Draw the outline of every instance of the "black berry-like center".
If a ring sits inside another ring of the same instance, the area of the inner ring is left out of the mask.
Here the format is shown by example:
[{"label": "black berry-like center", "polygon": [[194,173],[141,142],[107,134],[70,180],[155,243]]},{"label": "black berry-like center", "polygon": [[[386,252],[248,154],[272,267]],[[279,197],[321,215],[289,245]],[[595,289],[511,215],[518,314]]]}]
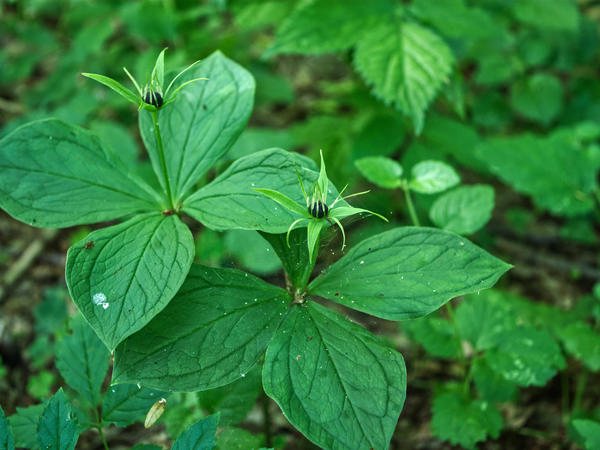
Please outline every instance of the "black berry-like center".
[{"label": "black berry-like center", "polygon": [[156,92],[152,93],[151,91],[147,91],[144,98],[145,103],[152,105],[158,108],[160,108],[163,104],[163,100],[162,95]]},{"label": "black berry-like center", "polygon": [[328,206],[324,203],[320,201],[317,201],[312,203],[313,204],[309,206],[308,210],[311,215],[312,216],[320,219],[328,215]]}]

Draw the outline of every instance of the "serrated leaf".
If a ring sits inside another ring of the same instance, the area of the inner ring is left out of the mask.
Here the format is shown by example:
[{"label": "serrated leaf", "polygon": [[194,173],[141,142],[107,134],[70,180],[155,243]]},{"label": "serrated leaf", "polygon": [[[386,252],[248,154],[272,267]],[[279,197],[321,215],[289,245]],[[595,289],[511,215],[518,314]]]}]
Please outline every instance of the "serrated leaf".
[{"label": "serrated leaf", "polygon": [[[301,192],[296,169],[300,174],[306,187],[317,181],[319,175],[316,166],[312,160],[280,149],[267,149],[236,160],[228,169],[213,181],[188,198],[183,205],[184,211],[211,229],[221,230],[232,229],[253,229],[271,233],[285,233],[292,222],[299,217],[295,214],[290,212],[262,194],[253,190],[253,188],[265,188],[278,191],[290,198],[300,206],[307,204]],[[338,194],[330,182],[328,201],[333,201]]]},{"label": "serrated leaf", "polygon": [[389,158],[378,156],[374,156],[372,157],[367,157],[356,160],[355,165],[361,174],[371,182],[383,188],[393,189],[401,186],[402,167],[395,161]]},{"label": "serrated leaf", "polygon": [[1,406],[0,407],[0,448],[3,450],[15,450],[15,445],[9,421],[7,419]]},{"label": "serrated leaf", "polygon": [[71,296],[85,318],[106,346],[112,350],[124,339],[144,326],[169,303],[185,279],[194,257],[194,242],[190,231],[177,216],[146,215],[138,216],[123,223],[95,231],[69,249],[66,264],[66,278]]},{"label": "serrated leaf", "polygon": [[509,304],[505,302],[502,295],[497,295],[492,291],[488,291],[487,295],[480,296],[476,295],[466,296],[456,310],[455,317],[462,338],[469,341],[476,350],[486,350],[494,347],[504,340],[516,328],[517,318]]},{"label": "serrated leaf", "polygon": [[476,358],[472,363],[472,377],[477,390],[483,399],[492,403],[505,402],[514,400],[518,392],[517,386],[492,370],[484,359],[480,358]]},{"label": "serrated leaf", "polygon": [[136,212],[160,209],[160,198],[141,182],[134,181],[131,174],[115,160],[94,135],[85,130],[54,119],[31,122],[17,129],[0,141],[0,206],[17,219],[34,226],[57,228],[116,219]]},{"label": "serrated leaf", "polygon": [[406,372],[402,356],[385,345],[366,330],[348,321],[337,314],[314,302],[305,305],[293,308],[268,348],[263,369],[263,384],[266,393],[278,403],[287,419],[308,438],[320,447],[342,449],[370,448],[387,449],[404,402],[406,385]]},{"label": "serrated leaf", "polygon": [[261,374],[261,367],[257,367],[249,371],[245,377],[241,378],[228,385],[213,389],[199,392],[197,395],[199,402],[203,409],[211,413],[220,413],[219,425],[223,427],[236,425],[243,421],[247,415],[254,406],[258,397],[262,391]]},{"label": "serrated leaf", "polygon": [[110,356],[109,352],[91,328],[79,314],[71,320],[72,334],[64,335],[57,345],[56,355],[57,359],[56,365],[62,376],[70,387],[74,389],[88,401],[90,406],[94,409],[100,402],[100,390],[108,369]]},{"label": "serrated leaf", "polygon": [[411,179],[409,183],[410,189],[423,194],[433,194],[442,192],[454,186],[460,182],[460,177],[452,167],[440,161],[427,160],[420,162],[413,167],[411,171]]},{"label": "serrated leaf", "polygon": [[56,393],[48,402],[40,418],[37,435],[40,447],[44,449],[61,450],[73,450],[77,442],[79,435],[79,428],[76,416],[73,414],[71,406],[61,388]]},{"label": "serrated leaf", "polygon": [[596,168],[582,148],[566,135],[559,134],[547,137],[541,137],[530,134],[491,139],[479,146],[477,151],[478,157],[487,162],[491,171],[519,192],[531,195],[538,206],[560,215],[573,216],[586,213],[593,208],[593,200],[589,194],[597,188],[596,175]]},{"label": "serrated leaf", "polygon": [[524,2],[519,1],[514,4],[513,10],[515,15],[518,20],[526,24],[543,29],[567,31],[574,32],[578,29],[579,23],[579,13],[575,2],[571,0],[529,0]]},{"label": "serrated leaf", "polygon": [[301,3],[292,13],[287,16],[276,31],[275,40],[264,56],[269,57],[279,53],[296,53],[309,54],[333,52],[346,49],[352,46],[364,35],[366,30],[375,25],[382,15],[391,13],[394,6],[392,2],[385,0],[373,0],[366,2],[359,0],[314,0]]},{"label": "serrated leaf", "polygon": [[216,445],[216,438],[215,438],[217,427],[219,423],[219,415],[215,414],[207,417],[196,423],[184,431],[177,439],[172,446],[172,450],[186,450],[190,449],[199,450],[213,450]]},{"label": "serrated leaf", "polygon": [[37,438],[39,422],[46,405],[44,404],[38,404],[25,408],[16,407],[17,413],[8,417],[9,422],[13,432],[16,447],[23,447],[35,450],[39,448],[39,444]]},{"label": "serrated leaf", "polygon": [[510,97],[512,106],[518,113],[527,118],[542,124],[547,125],[555,119],[562,109],[562,104],[563,90],[561,82],[555,77],[551,75],[542,73],[537,73],[513,84],[511,87]]},{"label": "serrated leaf", "polygon": [[288,308],[291,298],[287,292],[241,271],[230,269],[215,269],[193,264],[185,283],[170,304],[143,329],[128,339],[117,348],[112,380],[138,382],[144,385],[170,391],[193,391],[209,389],[225,385],[241,377],[254,366],[262,354]]},{"label": "serrated leaf", "polygon": [[546,330],[541,331],[531,328],[522,327],[514,330],[510,333],[506,334],[496,347],[488,351],[485,355],[486,362],[494,371],[501,375],[507,380],[522,386],[542,386],[556,374],[558,370],[565,367],[565,362],[559,347],[550,334]]},{"label": "serrated leaf", "polygon": [[424,227],[401,227],[376,235],[362,241],[308,285],[310,293],[328,298],[351,308],[391,320],[400,320],[424,316],[435,310],[454,297],[488,288],[494,285],[500,276],[511,267],[463,238],[448,232]]},{"label": "serrated leaf", "polygon": [[585,446],[586,450],[594,450],[600,448],[600,423],[592,420],[580,419],[572,421],[574,427],[577,431],[583,438],[585,442]]},{"label": "serrated leaf", "polygon": [[484,227],[486,223],[490,220],[494,204],[494,191],[492,187],[487,185],[473,185],[469,186],[462,186],[445,193],[436,199],[429,212],[430,218],[435,225],[446,230],[459,234],[467,235],[474,233]]},{"label": "serrated leaf", "polygon": [[104,397],[102,408],[102,421],[107,424],[112,423],[119,427],[124,427],[132,424],[138,421],[143,422],[145,416],[154,403],[162,398],[166,398],[168,393],[161,391],[139,386],[135,384],[117,384],[108,388]]},{"label": "serrated leaf", "polygon": [[488,402],[466,398],[459,393],[451,392],[444,392],[435,396],[433,407],[433,416],[431,424],[433,434],[442,440],[447,441],[454,445],[458,445],[468,448],[475,448],[476,443],[486,440],[488,436],[497,438],[503,426],[502,416],[498,410]]},{"label": "serrated leaf", "polygon": [[410,320],[402,323],[402,329],[406,331],[411,339],[421,344],[428,353],[437,358],[457,358],[460,356],[459,347],[460,343],[456,337],[456,331],[453,325],[446,320],[436,317],[426,317],[418,319]]},{"label": "serrated leaf", "polygon": [[562,343],[567,353],[582,361],[584,365],[594,372],[600,370],[600,334],[594,330],[591,326],[583,322],[579,322],[555,328],[554,332],[558,337]]},{"label": "serrated leaf", "polygon": [[[188,85],[179,92],[175,101],[161,108],[158,114],[158,118],[166,162],[167,174],[175,200],[176,205],[180,204],[192,186],[196,184],[204,173],[230,148],[244,128],[252,110],[254,93],[254,81],[250,73],[219,52],[215,52],[179,77],[172,87],[174,91],[184,83],[197,78],[206,77],[209,81],[199,81]],[[166,184],[160,159],[151,112],[140,110],[139,121],[140,132],[150,157],[155,172],[164,189]]]},{"label": "serrated leaf", "polygon": [[433,100],[443,83],[447,82],[453,62],[453,56],[450,49],[441,38],[431,31],[415,23],[403,22],[399,25],[391,20],[380,20],[376,26],[371,27],[356,47],[354,62],[357,69],[373,89],[374,93],[388,103],[392,103],[412,119],[416,133],[419,134],[423,127],[425,111]]}]

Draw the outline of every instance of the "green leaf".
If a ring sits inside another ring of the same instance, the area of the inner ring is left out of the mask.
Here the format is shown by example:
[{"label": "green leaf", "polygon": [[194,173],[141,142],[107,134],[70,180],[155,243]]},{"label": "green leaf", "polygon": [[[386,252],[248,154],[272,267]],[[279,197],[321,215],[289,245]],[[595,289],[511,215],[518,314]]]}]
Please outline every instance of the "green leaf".
[{"label": "green leaf", "polygon": [[141,182],[132,180],[132,175],[116,160],[112,159],[112,153],[102,147],[99,140],[90,132],[54,119],[31,122],[17,129],[0,141],[0,206],[17,219],[34,226],[55,228],[111,220],[141,211],[157,210],[160,206],[160,197]]},{"label": "green leaf", "polygon": [[542,73],[538,73],[516,83],[511,86],[511,103],[513,107],[518,113],[527,118],[545,125],[547,125],[555,119],[561,111],[562,107],[563,88],[561,82],[554,76]]},{"label": "green leaf", "polygon": [[0,405],[0,448],[4,450],[15,450],[15,445],[12,432],[10,426],[9,422],[6,418],[4,412]]},{"label": "green leaf", "polygon": [[581,147],[566,135],[559,134],[548,137],[539,137],[529,133],[517,136],[497,138],[489,140],[478,147],[478,156],[487,163],[491,171],[519,192],[531,195],[538,206],[560,215],[574,216],[591,211],[594,204],[590,195],[597,187],[595,166]]},{"label": "green leaf", "polygon": [[600,423],[592,420],[579,419],[572,422],[572,423],[577,432],[582,436],[585,441],[585,446],[586,450],[592,450],[600,448]]},{"label": "green leaf", "polygon": [[430,219],[436,226],[455,233],[466,235],[474,233],[484,227],[486,223],[490,220],[494,204],[494,191],[492,187],[487,185],[472,185],[470,186],[461,186],[446,193],[436,199],[429,212]]},{"label": "green leaf", "polygon": [[310,263],[305,229],[293,229],[289,235],[289,239],[286,239],[286,234],[273,234],[261,232],[261,235],[270,243],[282,262],[284,269],[295,289],[304,289],[310,277],[313,267]]},{"label": "green leaf", "polygon": [[68,252],[66,266],[66,280],[73,300],[96,333],[111,351],[124,339],[144,326],[169,303],[185,279],[194,256],[194,242],[190,231],[177,216],[142,215],[120,224],[92,232],[87,238],[71,247]]},{"label": "green leaf", "polygon": [[[184,211],[211,229],[221,230],[232,229],[253,229],[271,233],[285,233],[292,222],[299,217],[295,214],[290,212],[253,188],[265,188],[277,191],[287,196],[300,206],[306,204],[298,180],[296,169],[299,172],[305,185],[315,183],[319,175],[314,162],[297,154],[278,149],[267,149],[237,160],[223,173],[210,183],[188,198],[183,205]],[[334,187],[330,184],[328,199],[333,200],[338,194]]]},{"label": "green leaf", "polygon": [[452,52],[442,39],[431,31],[415,23],[404,22],[399,25],[391,20],[380,20],[377,25],[369,28],[364,38],[357,44],[354,61],[356,67],[368,84],[373,86],[373,93],[388,103],[392,103],[412,119],[416,133],[419,134],[423,127],[425,111],[449,76],[453,62]]},{"label": "green leaf", "polygon": [[494,403],[512,401],[516,398],[518,391],[517,386],[492,370],[483,358],[474,358],[472,365],[472,376],[476,387],[481,397],[487,401]]},{"label": "green leaf", "polygon": [[100,402],[100,390],[108,369],[110,354],[91,328],[79,314],[71,320],[72,334],[64,335],[57,345],[56,356],[56,365],[62,376],[70,387],[74,389],[86,399],[91,407],[95,408]]},{"label": "green leaf", "polygon": [[266,196],[270,199],[278,203],[285,208],[294,213],[303,217],[308,215],[307,209],[303,207],[285,195],[277,191],[271,189],[259,188],[254,188],[254,190]]},{"label": "green leaf", "polygon": [[102,421],[107,424],[112,423],[119,427],[125,427],[139,421],[143,422],[147,413],[154,403],[161,399],[167,397],[169,393],[140,386],[135,384],[117,384],[108,388],[104,397],[102,408]]},{"label": "green leaf", "polygon": [[571,0],[529,0],[524,2],[520,1],[515,3],[512,9],[517,19],[526,24],[542,29],[575,32],[579,26],[579,13],[575,2]]},{"label": "green leaf", "polygon": [[225,233],[224,239],[226,248],[240,265],[251,272],[260,275],[271,275],[281,270],[281,264],[275,252],[271,246],[258,232],[247,230],[230,230]]},{"label": "green leaf", "polygon": [[389,158],[378,156],[367,157],[356,160],[355,165],[361,174],[371,182],[383,188],[393,189],[401,186],[401,182],[400,178],[402,174],[402,167],[395,161]]},{"label": "green leaf", "polygon": [[495,284],[499,277],[511,267],[465,239],[448,232],[424,227],[401,227],[376,235],[362,241],[309,285],[309,293],[319,295],[363,312],[391,320],[400,320],[424,316],[437,309],[451,299],[457,296],[489,288]]},{"label": "green leaf", "polygon": [[243,421],[255,404],[258,397],[262,391],[261,374],[261,367],[250,370],[245,377],[239,379],[228,385],[214,389],[198,392],[198,400],[203,409],[211,413],[218,412],[220,416],[219,423],[221,427],[236,425]]},{"label": "green leaf", "polygon": [[8,419],[14,435],[15,445],[17,447],[23,447],[34,450],[39,448],[37,437],[38,431],[38,425],[46,404],[38,404],[25,408],[16,407],[17,413],[10,416]]},{"label": "green leaf", "polygon": [[[210,80],[193,83],[187,86],[179,93],[175,101],[161,108],[157,115],[163,144],[169,182],[177,205],[181,202],[186,194],[231,146],[244,128],[252,110],[254,91],[254,81],[251,74],[219,52],[215,52],[183,74],[173,85],[173,90],[193,79],[205,77]],[[166,187],[152,119],[152,112],[140,110],[139,121],[140,132],[150,157],[155,172],[163,187]]]},{"label": "green leaf", "polygon": [[557,370],[565,367],[565,363],[559,347],[547,331],[540,331],[533,328],[522,327],[514,330],[504,336],[496,348],[489,350],[485,355],[486,361],[491,368],[507,380],[522,386],[542,386],[557,373]]},{"label": "green leaf", "polygon": [[246,450],[250,449],[255,450],[257,449],[262,450],[265,443],[265,440],[262,434],[255,435],[245,429],[239,428],[226,428],[218,433],[215,450]]},{"label": "green leaf", "polygon": [[476,443],[486,440],[488,436],[497,438],[503,426],[502,415],[494,406],[485,401],[468,399],[456,392],[444,392],[434,397],[433,416],[431,424],[433,434],[442,440],[447,441],[454,445],[459,445],[466,448],[475,448]]},{"label": "green leaf", "polygon": [[322,306],[310,301],[306,305],[294,307],[268,348],[263,369],[263,385],[266,393],[278,403],[287,419],[308,438],[320,447],[342,449],[367,448],[387,449],[405,399],[406,371],[401,355],[385,345],[370,333]]},{"label": "green leaf", "polygon": [[442,192],[454,186],[460,182],[460,177],[451,166],[439,161],[433,161],[429,160],[420,162],[413,167],[411,171],[411,179],[409,183],[410,189],[423,194],[433,194]]},{"label": "green leaf", "polygon": [[437,358],[457,358],[460,356],[459,349],[459,344],[454,326],[446,320],[436,317],[426,317],[418,319],[410,320],[402,323],[402,329],[406,331],[411,339],[421,344],[428,353]]},{"label": "green leaf", "polygon": [[147,386],[172,391],[192,391],[209,389],[225,385],[245,375],[256,364],[276,330],[291,301],[288,293],[244,272],[230,269],[214,269],[194,264],[183,286],[170,304],[143,329],[128,339],[117,349],[112,380],[138,382]]},{"label": "green leaf", "polygon": [[282,22],[276,33],[275,40],[264,56],[269,57],[279,53],[299,53],[308,54],[333,52],[346,49],[352,46],[364,35],[366,30],[375,25],[382,15],[391,13],[394,5],[390,2],[385,0],[372,0],[368,2],[357,0],[315,0],[304,2]]},{"label": "green leaf", "polygon": [[157,58],[156,62],[151,75],[151,80],[156,80],[161,88],[164,86],[164,55],[167,49],[168,48],[164,48],[160,53]]},{"label": "green leaf", "polygon": [[584,365],[592,371],[596,371],[600,370],[600,334],[594,330],[591,326],[583,322],[578,322],[561,327],[557,327],[554,331],[562,343],[567,353],[582,361]]},{"label": "green leaf", "polygon": [[502,295],[494,295],[495,291],[488,291],[487,294],[482,296],[476,295],[467,296],[460,304],[456,310],[455,317],[462,338],[468,340],[476,350],[486,350],[494,347],[504,340],[508,335],[512,333],[517,323],[517,317],[513,312],[509,304],[505,302]]},{"label": "green leaf", "polygon": [[309,220],[307,227],[307,241],[308,253],[309,261],[311,262],[315,260],[318,254],[319,246],[319,239],[320,233],[323,228],[327,223],[323,220]]},{"label": "green leaf", "polygon": [[216,441],[215,437],[218,423],[219,423],[219,414],[215,414],[207,417],[196,423],[183,432],[174,443],[171,450],[186,450],[190,449],[199,450],[213,450],[216,445]]},{"label": "green leaf", "polygon": [[38,442],[41,448],[45,449],[62,450],[73,450],[77,442],[79,435],[79,428],[76,416],[73,414],[71,406],[61,388],[56,393],[48,402],[40,418],[38,429]]},{"label": "green leaf", "polygon": [[103,75],[90,73],[82,73],[82,75],[86,77],[96,81],[108,87],[119,94],[124,98],[137,106],[141,103],[141,99],[132,91],[126,88],[119,82],[109,77]]}]

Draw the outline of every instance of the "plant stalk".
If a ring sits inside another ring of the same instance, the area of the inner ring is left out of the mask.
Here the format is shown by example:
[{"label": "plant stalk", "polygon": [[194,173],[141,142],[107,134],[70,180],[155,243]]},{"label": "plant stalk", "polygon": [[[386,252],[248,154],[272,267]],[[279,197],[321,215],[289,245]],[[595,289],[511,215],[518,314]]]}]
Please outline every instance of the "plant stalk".
[{"label": "plant stalk", "polygon": [[412,221],[413,225],[419,227],[420,223],[413,204],[407,180],[403,180],[402,187],[405,197],[410,216]]},{"label": "plant stalk", "polygon": [[158,111],[151,111],[152,116],[156,139],[159,152],[160,160],[167,192],[168,200],[169,204],[168,205],[170,209],[174,212],[174,202],[171,190],[170,181],[168,175],[166,164],[162,139],[160,132],[159,124],[158,119]]},{"label": "plant stalk", "polygon": [[462,337],[458,326],[455,317],[453,308],[450,302],[445,304],[447,313],[450,320],[454,329],[457,342],[464,380],[463,383],[463,387],[465,394],[468,394],[470,390],[471,372],[462,344]]},{"label": "plant stalk", "polygon": [[102,428],[102,426],[97,426],[97,430],[98,430],[105,450],[109,450],[109,447],[105,438]]},{"label": "plant stalk", "polygon": [[264,417],[264,421],[265,443],[266,447],[268,448],[272,447],[272,422],[269,407],[269,399],[263,389],[261,397],[262,408]]}]

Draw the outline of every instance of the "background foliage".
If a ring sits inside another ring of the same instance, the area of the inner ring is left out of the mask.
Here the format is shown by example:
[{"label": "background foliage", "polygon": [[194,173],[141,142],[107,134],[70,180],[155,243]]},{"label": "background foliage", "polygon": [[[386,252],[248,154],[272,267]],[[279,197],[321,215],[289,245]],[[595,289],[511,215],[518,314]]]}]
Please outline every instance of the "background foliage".
[{"label": "background foliage", "polygon": [[[600,146],[599,5],[593,0],[413,0],[409,2],[336,0],[288,1],[156,1],[0,1],[0,136],[33,119],[55,117],[90,128],[143,175],[152,169],[143,159],[133,108],[108,90],[80,76],[81,72],[105,73],[127,83],[121,68],[125,64],[140,76],[150,71],[158,50],[167,45],[170,64],[180,66],[220,50],[249,70],[257,81],[255,108],[249,125],[235,145],[204,178],[209,182],[236,158],[271,146],[300,151],[316,160],[322,147],[331,178],[338,187],[350,183],[350,191],[375,190],[356,205],[384,213],[397,226],[411,223],[400,177],[410,180],[416,212],[422,223],[462,234],[516,267],[495,290],[462,298],[454,312],[446,310],[400,325],[344,310],[351,318],[384,337],[405,355],[409,379],[407,401],[391,445],[400,448],[456,444],[469,448],[484,440],[486,447],[596,448],[600,432],[598,374],[600,368],[598,239]],[[158,427],[145,432],[138,423],[161,394],[129,384],[114,391],[107,387],[108,355],[73,312],[62,285],[65,248],[93,231],[85,226],[45,234],[22,226],[2,212],[0,223],[0,356],[0,397],[17,445],[37,446],[31,425],[58,413],[78,418],[78,425],[60,431],[65,442],[92,426],[86,415],[102,404],[103,420],[128,429],[108,428],[108,440],[128,446],[144,441],[166,446],[206,415],[220,412],[218,448],[258,448],[265,444],[259,377],[251,373],[230,387],[197,394],[173,394]],[[191,223],[199,262],[213,266],[241,267],[283,286],[282,270],[271,246],[253,231],[214,232]],[[458,177],[438,192],[418,178],[419,162],[442,161]],[[305,449],[309,444],[280,416],[273,417],[273,446]],[[386,228],[385,224],[362,220],[347,227],[350,246]],[[320,264],[332,263],[340,257],[338,236],[331,232]],[[100,443],[97,433],[83,433],[78,445],[96,448]],[[83,381],[79,368],[90,367],[97,376],[90,385]],[[86,361],[71,360],[83,348],[88,349]],[[67,414],[59,408],[68,398],[73,407]],[[364,157],[391,157],[380,164]],[[42,445],[57,436],[44,435]],[[130,407],[120,411],[121,400]],[[217,426],[213,419],[202,426]]]}]

